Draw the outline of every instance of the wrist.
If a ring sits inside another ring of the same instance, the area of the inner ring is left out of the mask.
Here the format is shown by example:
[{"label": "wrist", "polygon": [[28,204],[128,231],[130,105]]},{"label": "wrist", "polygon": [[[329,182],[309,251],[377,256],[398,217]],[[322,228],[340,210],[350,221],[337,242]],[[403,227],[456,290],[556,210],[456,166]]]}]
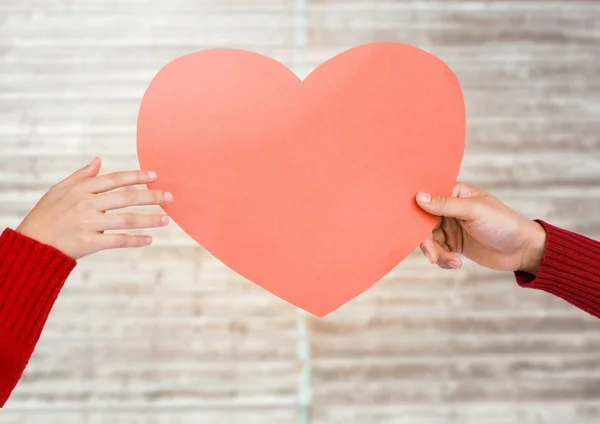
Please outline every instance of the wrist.
[{"label": "wrist", "polygon": [[535,276],[538,273],[541,261],[544,255],[546,240],[546,231],[542,225],[535,221],[530,221],[532,225],[531,225],[527,239],[528,241],[523,254],[523,258],[521,266],[519,270],[523,271]]},{"label": "wrist", "polygon": [[27,225],[27,223],[25,219],[15,230],[16,232],[24,236],[39,242],[43,243],[43,241],[34,233],[36,232],[31,230],[31,226]]},{"label": "wrist", "polygon": [[34,223],[24,220],[14,231],[32,240],[37,242],[57,249],[57,248],[50,238],[44,232],[40,232],[38,227]]}]

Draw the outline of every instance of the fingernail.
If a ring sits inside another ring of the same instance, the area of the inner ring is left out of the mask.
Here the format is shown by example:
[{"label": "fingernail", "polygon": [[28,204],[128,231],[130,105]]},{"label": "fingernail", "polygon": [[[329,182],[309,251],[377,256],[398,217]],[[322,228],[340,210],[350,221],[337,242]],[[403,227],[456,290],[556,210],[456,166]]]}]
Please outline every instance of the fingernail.
[{"label": "fingernail", "polygon": [[161,218],[161,221],[163,225],[167,225],[169,222],[169,217],[167,215],[163,215]]},{"label": "fingernail", "polygon": [[152,238],[150,236],[146,236],[144,242],[145,240],[146,245],[148,245],[152,243]]},{"label": "fingernail", "polygon": [[150,180],[154,180],[158,177],[157,176],[156,172],[152,171],[147,171],[147,176]]},{"label": "fingernail", "polygon": [[450,260],[452,261],[448,261],[447,265],[454,269],[459,269],[460,267],[460,263],[456,261]]},{"label": "fingernail", "polygon": [[419,192],[417,196],[417,201],[424,204],[429,204],[431,201],[431,195],[427,193]]},{"label": "fingernail", "polygon": [[164,194],[164,198],[166,202],[171,202],[173,201],[173,197],[172,193],[168,192],[165,192]]},{"label": "fingernail", "polygon": [[434,263],[432,257],[428,251],[426,254],[425,252],[425,255],[431,264],[433,264]]},{"label": "fingernail", "polygon": [[86,168],[88,168],[92,167],[95,163],[97,159],[98,158],[94,158],[87,166],[86,164]]}]

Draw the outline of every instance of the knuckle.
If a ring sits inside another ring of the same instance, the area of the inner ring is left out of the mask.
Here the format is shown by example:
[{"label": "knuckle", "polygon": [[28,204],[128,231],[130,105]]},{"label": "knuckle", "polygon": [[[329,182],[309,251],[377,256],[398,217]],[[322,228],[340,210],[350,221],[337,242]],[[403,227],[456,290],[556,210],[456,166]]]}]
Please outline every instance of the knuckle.
[{"label": "knuckle", "polygon": [[87,237],[87,231],[88,225],[86,221],[82,220],[75,223],[74,224],[74,229],[79,236],[80,239]]},{"label": "knuckle", "polygon": [[71,239],[68,250],[72,253],[72,257],[82,257],[102,249],[98,239],[96,239],[93,235],[86,231],[81,231],[75,230]]},{"label": "knuckle", "polygon": [[74,239],[77,243],[84,244],[90,242],[91,237],[88,235],[86,231],[84,231],[83,224],[81,223],[76,223],[73,229],[74,231]]},{"label": "knuckle", "polygon": [[79,199],[75,204],[74,208],[76,212],[81,213],[88,211],[90,208],[90,202],[86,199]]},{"label": "knuckle", "polygon": [[124,178],[122,174],[120,173],[114,173],[109,175],[108,176],[108,177],[111,183],[111,185],[116,187],[121,186],[124,182]]},{"label": "knuckle", "polygon": [[125,204],[131,205],[135,204],[138,198],[138,193],[132,190],[126,190],[122,192],[123,200]]},{"label": "knuckle", "polygon": [[439,197],[438,200],[439,205],[442,210],[443,211],[447,210],[447,209],[450,205],[450,198],[446,197]]},{"label": "knuckle", "polygon": [[128,243],[128,239],[127,235],[121,234],[115,236],[115,246],[120,248],[123,247],[127,247]]},{"label": "knuckle", "polygon": [[162,203],[164,196],[163,192],[161,191],[156,190],[152,192],[152,199],[153,203],[158,204]]},{"label": "knuckle", "polygon": [[136,215],[132,213],[125,213],[123,216],[123,224],[127,227],[131,227],[135,226],[136,222]]}]

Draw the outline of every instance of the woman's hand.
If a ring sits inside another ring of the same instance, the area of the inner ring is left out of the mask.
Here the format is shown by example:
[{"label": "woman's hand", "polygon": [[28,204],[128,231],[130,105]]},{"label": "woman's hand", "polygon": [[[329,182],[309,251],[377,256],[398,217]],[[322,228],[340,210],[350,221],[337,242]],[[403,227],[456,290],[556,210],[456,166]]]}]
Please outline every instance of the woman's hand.
[{"label": "woman's hand", "polygon": [[139,171],[119,172],[98,176],[101,164],[100,159],[96,158],[88,165],[54,186],[44,195],[18,227],[17,232],[56,248],[72,258],[77,259],[101,250],[126,247],[139,247],[149,245],[152,240],[150,236],[123,234],[103,234],[107,230],[140,229],[166,226],[170,220],[165,214],[105,213],[110,210],[140,205],[156,205],[172,202],[172,195],[167,192],[152,190],[132,190],[112,191],[118,188],[148,183],[156,179],[156,173]]},{"label": "woman's hand", "polygon": [[436,197],[422,192],[417,195],[417,203],[426,212],[441,217],[433,232],[420,246],[422,251],[430,261],[445,269],[459,269],[462,264],[461,259],[455,254],[461,254],[482,266],[496,270],[511,271],[521,270],[536,275],[544,252],[545,240],[545,231],[541,225],[517,213],[487,192],[459,183],[454,188],[451,197]]}]

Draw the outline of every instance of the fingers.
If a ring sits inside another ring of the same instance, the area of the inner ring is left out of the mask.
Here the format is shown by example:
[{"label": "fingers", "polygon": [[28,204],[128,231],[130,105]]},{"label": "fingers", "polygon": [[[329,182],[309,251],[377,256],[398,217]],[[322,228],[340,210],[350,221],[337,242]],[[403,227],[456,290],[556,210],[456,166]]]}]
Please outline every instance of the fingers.
[{"label": "fingers", "polygon": [[419,193],[416,198],[417,204],[425,211],[433,215],[454,218],[462,220],[473,220],[477,218],[479,206],[477,202],[473,201],[473,198],[446,197],[438,196],[433,196],[427,193]]},{"label": "fingers", "polygon": [[450,249],[429,237],[420,245],[420,248],[423,253],[428,259],[430,263],[435,264],[444,269],[459,269],[462,265],[461,259],[456,255],[450,251]]},{"label": "fingers", "polygon": [[437,263],[439,255],[436,246],[430,235],[422,244],[421,242],[420,248],[422,252],[427,258],[431,264]]},{"label": "fingers", "polygon": [[89,164],[75,172],[73,174],[54,185],[54,188],[58,188],[62,187],[90,178],[97,176],[100,170],[101,166],[101,160],[98,158],[94,158]]},{"label": "fingers", "polygon": [[90,193],[101,193],[113,190],[118,188],[148,183],[156,180],[157,177],[155,172],[151,171],[122,171],[103,175],[85,182],[84,189]]},{"label": "fingers", "polygon": [[94,206],[100,211],[105,211],[124,208],[132,206],[151,205],[158,205],[171,202],[174,199],[171,193],[158,190],[123,190],[120,191],[102,194],[94,197],[93,202]]},{"label": "fingers", "polygon": [[480,195],[484,192],[482,190],[475,188],[463,183],[457,182],[454,187],[452,192],[451,197],[458,197],[462,198],[475,196]]},{"label": "fingers", "polygon": [[435,243],[436,247],[438,251],[438,258],[437,265],[445,269],[458,269],[462,266],[462,262],[459,257],[453,254],[446,246]]},{"label": "fingers", "polygon": [[137,229],[154,228],[166,226],[169,222],[168,216],[163,214],[146,214],[125,213],[121,214],[109,214],[103,215],[102,219],[99,223],[97,231],[131,229]]},{"label": "fingers", "polygon": [[103,234],[99,236],[99,250],[102,250],[118,248],[141,247],[147,246],[152,243],[152,238],[150,236],[142,235],[118,234]]}]

